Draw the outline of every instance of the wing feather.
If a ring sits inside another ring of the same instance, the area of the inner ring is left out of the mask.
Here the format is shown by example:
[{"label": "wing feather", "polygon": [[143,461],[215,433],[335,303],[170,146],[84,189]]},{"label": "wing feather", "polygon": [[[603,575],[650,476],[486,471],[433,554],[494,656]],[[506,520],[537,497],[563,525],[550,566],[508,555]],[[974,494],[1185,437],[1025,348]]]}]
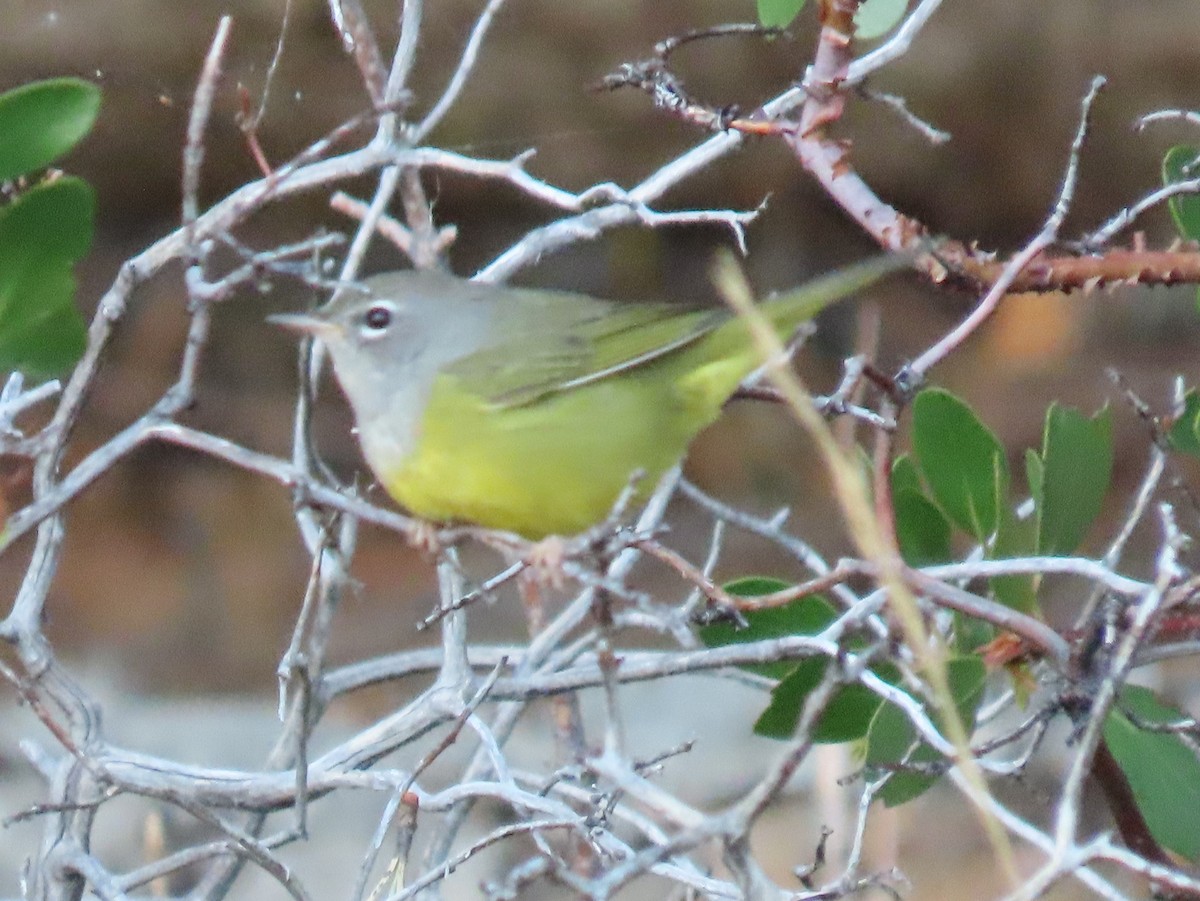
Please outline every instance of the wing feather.
[{"label": "wing feather", "polygon": [[478,350],[454,362],[446,371],[489,404],[500,408],[524,406],[550,394],[583,386],[636,368],[683,348],[705,335],[729,316],[724,309],[694,310],[670,304],[621,303],[563,292],[521,290],[513,292],[510,308],[496,310],[493,321],[500,324],[493,339]]}]

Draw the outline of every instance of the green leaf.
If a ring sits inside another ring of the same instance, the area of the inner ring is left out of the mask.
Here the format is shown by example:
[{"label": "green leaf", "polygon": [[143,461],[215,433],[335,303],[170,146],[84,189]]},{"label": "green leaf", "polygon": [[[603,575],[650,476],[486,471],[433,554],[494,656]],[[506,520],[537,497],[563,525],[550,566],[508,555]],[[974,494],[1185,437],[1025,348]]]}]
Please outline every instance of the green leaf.
[{"label": "green leaf", "polygon": [[[1200,166],[1198,162],[1200,151],[1194,147],[1181,145],[1173,147],[1167,151],[1162,164],[1162,173],[1164,185],[1169,185],[1184,181],[1200,178]],[[1168,208],[1182,237],[1187,240],[1200,240],[1200,194],[1179,194],[1168,199]]]},{"label": "green leaf", "polygon": [[100,92],[96,85],[72,77],[31,83],[0,94],[0,181],[9,180],[46,167],[75,146],[91,129],[99,110]]},{"label": "green leaf", "polygon": [[1027,448],[1025,454],[1026,477],[1035,508],[1035,518],[1042,505],[1043,495],[1044,469],[1041,458],[1033,448]]},{"label": "green leaf", "polygon": [[66,177],[36,185],[0,211],[0,372],[16,369],[38,377],[61,373],[79,358],[85,343],[85,326],[74,304],[75,284],[71,265],[86,252],[91,243],[94,197],[91,188],[80,179]]},{"label": "green leaf", "polygon": [[[987,559],[995,560],[1013,557],[1029,556],[1035,552],[1037,537],[1037,521],[1035,516],[1020,520],[1006,497],[997,497],[997,525],[994,540],[986,550]],[[1002,604],[1027,613],[1035,613],[1037,609],[1037,592],[1039,577],[1034,574],[993,577],[989,581],[993,594]],[[994,628],[972,630],[975,637],[983,638],[985,632],[994,633]],[[1032,478],[1040,480],[1041,460],[1034,455],[1037,464]],[[967,647],[960,644],[959,649],[963,651],[974,650],[978,645]],[[1031,465],[1027,454],[1026,459],[1027,477],[1030,472]],[[1035,514],[1038,507],[1035,501]]]},{"label": "green leaf", "polygon": [[792,587],[791,583],[770,576],[744,576],[729,582],[723,587],[728,593],[742,597],[759,597],[776,593]]},{"label": "green leaf", "polygon": [[806,697],[821,681],[828,662],[824,657],[815,657],[801,661],[782,677],[771,693],[770,703],[756,721],[753,730],[755,734],[776,739],[787,739],[792,735],[798,723],[801,708]]},{"label": "green leaf", "polygon": [[[824,630],[837,616],[835,609],[822,597],[803,598],[781,607],[752,611],[745,615],[747,627],[739,629],[732,623],[715,623],[699,628],[701,640],[709,647],[751,642],[792,635],[814,635]],[[780,680],[771,693],[771,700],[753,728],[756,734],[779,739],[789,738],[795,731],[805,699],[822,680],[829,662],[824,656],[806,659],[745,666],[747,670]],[[864,736],[880,701],[873,692],[857,683],[839,689],[814,728],[813,740],[826,743],[850,741]],[[788,583],[768,577],[748,577],[728,583],[723,589],[736,596],[753,597],[774,593],[791,587]],[[899,674],[890,667],[882,665],[874,670],[883,678],[895,682]]]},{"label": "green leaf", "polygon": [[[771,702],[755,723],[754,733],[762,736],[782,740],[791,738],[798,725],[803,705],[809,694],[820,684],[829,662],[826,658],[813,658],[802,662],[777,685],[771,694]],[[838,743],[856,740],[866,735],[875,713],[881,702],[880,697],[863,685],[855,683],[843,687],[835,693],[813,729],[812,740],[818,743]]]},{"label": "green leaf", "polygon": [[86,343],[86,328],[79,314],[70,304],[77,286],[68,264],[47,266],[37,271],[23,287],[21,309],[0,311],[0,371],[18,370],[37,378],[47,378],[61,374],[74,365],[82,354]]},{"label": "green leaf", "polygon": [[1038,552],[1048,555],[1062,555],[1074,553],[1099,513],[1110,484],[1113,461],[1111,412],[1106,407],[1089,418],[1070,408],[1061,407],[1055,402],[1048,410],[1045,423],[1042,457],[1043,470],[1041,491],[1042,501],[1038,510]]},{"label": "green leaf", "polygon": [[[875,714],[868,732],[866,762],[868,767],[893,767],[904,763],[915,764],[940,762],[942,758],[934,749],[922,742],[914,748],[916,733],[909,720],[900,708],[890,703],[883,703]],[[978,707],[982,700],[987,676],[983,662],[977,656],[966,656],[948,660],[946,673],[952,697],[960,718],[970,734]],[[915,798],[929,788],[936,780],[935,776],[900,769],[892,774],[878,795],[887,807],[893,807]],[[941,722],[941,716],[934,716],[935,722]]]},{"label": "green leaf", "polygon": [[[916,734],[909,720],[899,707],[886,703],[881,705],[868,731],[867,765],[879,767],[900,765],[902,761],[907,765],[933,764],[942,761],[941,756],[924,742],[914,746]],[[893,772],[877,796],[888,807],[896,807],[919,796],[936,781],[936,776],[899,769]]]},{"label": "green leaf", "polygon": [[881,37],[890,31],[901,21],[907,10],[908,0],[866,0],[859,8],[855,16],[856,38],[870,40]]},{"label": "green leaf", "polygon": [[5,277],[15,274],[20,267],[48,257],[77,261],[86,254],[91,244],[94,213],[94,193],[88,183],[79,178],[67,176],[39,184],[21,194],[14,202],[0,209],[0,244],[3,250],[0,260],[0,292],[6,287]]},{"label": "green leaf", "polygon": [[891,474],[891,488],[894,496],[904,490],[909,490],[919,493],[923,493],[923,485],[919,471],[911,456],[907,454],[899,454],[893,462]]},{"label": "green leaf", "polygon": [[[836,618],[836,612],[829,603],[818,595],[795,600],[787,605],[748,612],[745,616],[748,625],[740,630],[735,623],[724,622],[712,623],[699,628],[699,637],[709,648],[741,643],[750,643],[768,639],[796,635],[811,635],[819,633]],[[753,577],[732,582],[724,587],[727,592],[736,596],[750,597],[768,594],[791,587],[788,583],[773,579]],[[780,661],[759,665],[747,665],[744,669],[775,679],[782,679],[797,666],[796,661]]]},{"label": "green leaf", "polygon": [[952,559],[951,542],[951,526],[942,512],[921,493],[905,488],[893,495],[893,503],[897,538],[902,558],[911,566],[921,566],[946,562]]},{"label": "green leaf", "polygon": [[[1035,517],[1021,520],[1006,506],[1001,511],[995,540],[987,555],[994,560],[1029,556],[1035,552],[1037,537],[1037,523]],[[1032,574],[993,577],[989,582],[997,600],[1009,607],[1025,613],[1036,614],[1038,577]]]},{"label": "green leaf", "polygon": [[998,440],[979,420],[969,406],[950,393],[940,389],[921,391],[913,403],[913,450],[936,501],[954,523],[985,543],[997,526],[997,497],[1007,497],[1009,477],[1005,454]]},{"label": "green leaf", "polygon": [[1184,400],[1184,409],[1180,416],[1172,422],[1167,435],[1170,446],[1176,450],[1194,457],[1200,457],[1200,396],[1194,388],[1186,393]]},{"label": "green leaf", "polygon": [[762,26],[769,28],[785,28],[794,20],[804,5],[805,0],[757,0],[757,8],[759,21]]},{"label": "green leaf", "polygon": [[1147,689],[1136,686],[1125,686],[1117,706],[1106,719],[1104,730],[1105,741],[1128,780],[1140,810],[1154,838],[1167,848],[1193,861],[1200,857],[1200,763],[1195,754],[1177,734],[1145,731],[1133,723],[1123,711],[1131,712],[1138,721],[1148,723],[1171,723],[1185,719],[1180,713],[1162,703]]}]

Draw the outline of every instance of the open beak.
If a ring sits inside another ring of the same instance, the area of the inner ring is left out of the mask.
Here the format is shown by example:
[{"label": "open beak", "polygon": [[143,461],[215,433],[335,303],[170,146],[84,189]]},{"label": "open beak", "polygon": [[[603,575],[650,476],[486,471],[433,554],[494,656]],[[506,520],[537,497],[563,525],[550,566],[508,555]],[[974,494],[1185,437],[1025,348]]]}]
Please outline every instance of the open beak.
[{"label": "open beak", "polygon": [[309,335],[323,340],[333,336],[339,331],[339,327],[334,323],[317,315],[305,313],[280,313],[266,316],[266,321],[290,331],[304,335]]}]

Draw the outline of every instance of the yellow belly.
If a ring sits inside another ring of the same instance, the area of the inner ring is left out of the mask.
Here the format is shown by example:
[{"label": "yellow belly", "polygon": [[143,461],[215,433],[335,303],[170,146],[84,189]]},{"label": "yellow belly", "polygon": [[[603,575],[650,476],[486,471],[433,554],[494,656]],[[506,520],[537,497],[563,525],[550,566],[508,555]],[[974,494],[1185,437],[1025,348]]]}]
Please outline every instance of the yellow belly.
[{"label": "yellow belly", "polygon": [[725,375],[711,392],[707,381],[695,391],[695,374],[673,368],[653,366],[552,395],[522,407],[494,408],[458,388],[453,380],[442,376],[434,385],[414,452],[393,466],[371,461],[385,488],[400,504],[419,517],[440,521],[464,521],[515,532],[536,539],[551,534],[575,534],[604,519],[636,470],[646,473],[639,486],[642,493],[651,490],[661,474],[680,459],[693,435],[715,418],[726,395],[740,376],[736,373]]}]

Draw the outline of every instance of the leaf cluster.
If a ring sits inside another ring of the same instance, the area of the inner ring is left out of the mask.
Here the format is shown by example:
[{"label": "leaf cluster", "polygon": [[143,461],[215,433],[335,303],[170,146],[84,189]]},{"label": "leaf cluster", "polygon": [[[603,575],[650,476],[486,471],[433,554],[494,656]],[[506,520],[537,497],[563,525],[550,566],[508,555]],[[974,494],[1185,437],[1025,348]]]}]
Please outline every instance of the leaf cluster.
[{"label": "leaf cluster", "polygon": [[[1023,460],[1029,500],[1014,496],[1008,457],[997,437],[964,401],[943,389],[928,389],[917,396],[912,407],[912,454],[898,457],[890,474],[897,541],[906,564],[916,568],[981,556],[988,560],[1075,554],[1083,544],[1109,492],[1113,464],[1112,416],[1107,407],[1090,416],[1054,403],[1046,413],[1041,448],[1026,450]],[[1200,808],[1189,786],[1200,785],[1200,759],[1184,738],[1186,721],[1179,712],[1146,688],[1125,685],[1103,728],[1106,744],[1128,782],[1149,830],[1164,847],[1195,861],[1200,855]],[[907,710],[853,680],[842,686],[821,714],[809,737],[823,743],[854,742],[868,777],[884,781],[876,796],[888,807],[905,803],[923,794],[950,765],[943,755],[920,737]],[[701,639],[710,646],[757,642],[790,635],[818,636],[837,620],[838,611],[825,597],[807,596],[780,607],[748,611],[743,627],[723,622],[701,627]],[[836,662],[822,655],[744,668],[777,681],[753,731],[782,741],[795,735],[805,702]],[[957,613],[953,631],[954,656],[946,664],[947,681],[961,721],[972,730],[990,680],[984,649],[998,636],[992,624]],[[1043,579],[1034,574],[992,577],[986,587],[993,600],[1039,618]],[[1167,441],[1174,450],[1200,457],[1200,398],[1194,390],[1186,395],[1183,412],[1168,425]],[[908,694],[939,728],[943,720],[928,696],[901,680],[897,667],[882,659],[870,669],[877,677]],[[724,586],[729,595],[752,599],[795,587],[771,577],[745,577]],[[1009,664],[1007,677],[1020,697],[1031,682],[1026,664]],[[849,653],[868,649],[867,637],[853,636],[841,645]]]},{"label": "leaf cluster", "polygon": [[72,265],[85,255],[92,241],[95,204],[93,189],[83,180],[47,168],[68,152],[91,130],[99,110],[100,92],[94,85],[78,79],[66,78],[31,83],[0,94],[0,183],[9,202],[0,207],[0,371],[20,371],[40,378],[57,374],[72,366],[83,352],[86,327],[74,303],[76,285]]}]

